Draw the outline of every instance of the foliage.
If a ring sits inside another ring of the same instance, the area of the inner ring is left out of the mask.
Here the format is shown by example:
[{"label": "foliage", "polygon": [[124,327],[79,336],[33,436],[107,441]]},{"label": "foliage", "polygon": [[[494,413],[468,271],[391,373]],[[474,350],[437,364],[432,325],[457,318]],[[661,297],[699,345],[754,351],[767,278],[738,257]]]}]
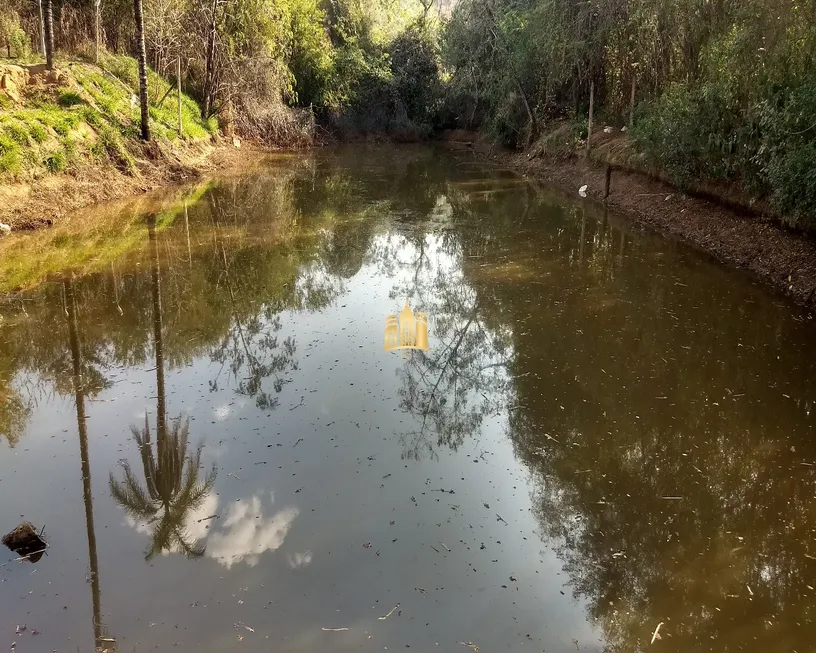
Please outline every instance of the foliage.
[{"label": "foliage", "polygon": [[628,122],[633,84],[638,108],[634,134],[636,147],[653,168],[662,169],[682,188],[707,183],[735,186],[738,191],[769,198],[791,226],[816,226],[816,184],[807,162],[813,153],[812,138],[816,115],[813,66],[816,61],[816,26],[812,19],[816,5],[812,0],[735,0],[731,2],[636,0],[589,3],[576,0],[461,0],[442,34],[442,59],[451,76],[446,92],[446,122],[452,126],[487,127],[509,144],[521,144],[531,129],[566,114],[576,120],[587,119],[590,89],[594,85],[595,115],[610,124]]},{"label": "foliage", "polygon": [[23,60],[27,60],[30,55],[30,48],[27,35],[25,31],[21,26],[20,17],[17,11],[9,7],[5,7],[3,2],[0,2],[0,48],[3,48],[8,56]]}]

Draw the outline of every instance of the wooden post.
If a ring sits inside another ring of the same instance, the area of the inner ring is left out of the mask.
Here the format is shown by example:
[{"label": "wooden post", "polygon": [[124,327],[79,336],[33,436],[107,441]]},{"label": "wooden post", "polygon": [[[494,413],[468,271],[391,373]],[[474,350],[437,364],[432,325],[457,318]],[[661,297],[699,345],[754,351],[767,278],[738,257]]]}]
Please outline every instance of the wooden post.
[{"label": "wooden post", "polygon": [[633,126],[634,116],[635,101],[636,95],[636,76],[633,71],[632,81],[630,102],[629,123],[628,127],[630,131]]},{"label": "wooden post", "polygon": [[594,79],[590,86],[590,102],[589,107],[588,130],[587,140],[586,147],[586,155],[589,156],[590,150],[590,144],[592,133],[593,122],[594,104]]},{"label": "wooden post", "polygon": [[609,197],[610,193],[611,182],[612,174],[612,165],[607,163],[605,184],[604,201]]},{"label": "wooden post", "polygon": [[[182,109],[181,73],[181,59],[179,54],[177,61],[177,88],[178,110],[178,129],[179,137],[181,138],[183,134]],[[185,206],[185,216],[186,214],[186,204]]]}]

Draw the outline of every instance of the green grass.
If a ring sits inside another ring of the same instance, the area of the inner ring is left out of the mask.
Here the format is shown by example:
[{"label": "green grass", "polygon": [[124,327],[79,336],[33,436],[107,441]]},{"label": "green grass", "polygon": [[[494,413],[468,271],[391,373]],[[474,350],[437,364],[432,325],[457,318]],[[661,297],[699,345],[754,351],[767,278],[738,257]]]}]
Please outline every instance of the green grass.
[{"label": "green grass", "polygon": [[64,150],[59,150],[48,155],[44,158],[43,163],[44,167],[51,173],[56,173],[64,171],[66,169],[68,162],[68,156]]},{"label": "green grass", "polygon": [[[0,175],[15,177],[25,173],[58,173],[89,157],[103,162],[109,161],[124,171],[135,171],[134,152],[139,152],[130,144],[139,138],[138,68],[135,59],[119,55],[105,55],[99,67],[86,63],[65,64],[76,82],[53,91],[33,91],[22,108],[0,100]],[[174,85],[149,70],[150,117],[152,134],[156,140],[174,141],[178,139],[178,96]],[[201,118],[199,105],[183,92],[181,100],[182,138],[189,140],[206,139],[218,129],[215,119],[205,121]]]},{"label": "green grass", "polygon": [[77,105],[84,104],[85,102],[79,94],[72,90],[63,90],[58,97],[57,102],[59,106],[66,108]]}]

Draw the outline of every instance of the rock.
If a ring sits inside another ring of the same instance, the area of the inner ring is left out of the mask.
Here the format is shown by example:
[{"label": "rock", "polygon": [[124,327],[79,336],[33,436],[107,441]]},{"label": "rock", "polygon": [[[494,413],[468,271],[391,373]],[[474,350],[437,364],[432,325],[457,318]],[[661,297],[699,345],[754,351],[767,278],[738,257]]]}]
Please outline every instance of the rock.
[{"label": "rock", "polygon": [[29,74],[26,68],[15,65],[0,65],[0,90],[14,102],[19,102],[21,98],[20,95],[20,89],[27,85]]},{"label": "rock", "polygon": [[11,229],[10,225],[0,222],[0,235],[4,235],[10,233]]},{"label": "rock", "polygon": [[23,522],[13,530],[2,538],[2,544],[9,548],[20,556],[26,556],[29,561],[33,563],[37,562],[42,556],[47,545],[30,522]]},{"label": "rock", "polygon": [[583,197],[587,197],[587,195],[588,185],[584,185],[580,187],[578,191],[580,196]]},{"label": "rock", "polygon": [[233,136],[233,139],[232,139],[234,147],[235,147],[240,149],[241,145],[241,140],[237,136]]}]

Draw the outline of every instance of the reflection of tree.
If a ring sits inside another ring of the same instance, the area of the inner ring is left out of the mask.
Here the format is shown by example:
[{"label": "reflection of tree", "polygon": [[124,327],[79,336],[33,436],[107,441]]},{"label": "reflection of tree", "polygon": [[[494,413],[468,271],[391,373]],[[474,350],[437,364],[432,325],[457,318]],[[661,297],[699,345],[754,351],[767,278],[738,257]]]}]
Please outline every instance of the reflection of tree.
[{"label": "reflection of tree", "polygon": [[150,541],[145,554],[147,561],[163,550],[177,550],[190,557],[201,557],[204,552],[203,544],[189,541],[185,526],[188,515],[201,505],[212,489],[216,476],[215,465],[204,478],[200,478],[200,459],[203,445],[199,446],[194,453],[188,456],[189,420],[174,419],[168,428],[166,413],[166,395],[164,375],[164,346],[162,314],[160,266],[154,216],[149,221],[149,237],[150,241],[154,343],[157,383],[156,452],[151,441],[151,433],[147,414],[143,430],[132,427],[133,436],[139,449],[145,483],[143,487],[128,463],[122,463],[124,478],[120,483],[111,472],[109,482],[113,497],[129,516],[148,527],[150,531]]},{"label": "reflection of tree", "polygon": [[185,526],[189,514],[199,508],[212,490],[216,476],[215,466],[202,480],[200,473],[202,445],[188,456],[189,420],[176,419],[171,422],[169,429],[162,434],[161,427],[157,429],[158,453],[154,453],[147,416],[143,430],[133,429],[133,435],[140,451],[142,469],[145,481],[143,486],[128,463],[122,463],[124,478],[118,482],[111,473],[110,486],[113,497],[129,516],[150,528],[150,542],[145,554],[147,560],[164,550],[180,552],[192,558],[201,557],[204,553],[203,543],[189,541]]},{"label": "reflection of tree", "polygon": [[[273,387],[276,394],[280,392],[287,381],[286,372],[297,369],[297,363],[294,358],[296,348],[294,339],[290,337],[284,340],[282,347],[278,348],[278,339],[274,334],[281,329],[280,317],[268,308],[265,315],[252,315],[243,325],[238,305],[225,244],[220,234],[218,220],[226,212],[221,209],[217,196],[211,195],[209,199],[213,224],[214,244],[223,263],[223,274],[229,294],[232,317],[235,326],[222,339],[220,345],[211,352],[211,360],[225,365],[229,359],[230,371],[236,380],[238,392],[255,398],[257,407],[264,409],[275,409],[280,401],[263,388],[263,379],[274,376]],[[248,377],[242,377],[240,371],[247,365]],[[217,388],[217,380],[210,383],[213,389]]]},{"label": "reflection of tree", "polygon": [[81,351],[79,343],[79,333],[73,279],[72,275],[63,280],[64,298],[64,308],[68,324],[72,367],[72,378],[74,390],[76,415],[80,449],[84,505],[89,554],[90,577],[92,597],[94,642],[96,651],[104,651],[116,650],[109,644],[115,644],[115,640],[109,637],[102,622],[101,613],[101,596],[94,521],[89,451],[88,450],[87,417],[85,409],[85,392]]},{"label": "reflection of tree", "polygon": [[[708,282],[693,286],[674,269],[644,275],[642,261],[650,253],[644,242],[579,212],[553,214],[551,228],[531,243],[493,233],[494,247],[508,259],[500,265],[470,262],[464,273],[482,305],[488,305],[512,335],[515,410],[509,411],[509,434],[516,452],[531,472],[531,497],[542,535],[561,557],[575,594],[586,602],[591,619],[603,630],[606,650],[617,653],[645,650],[656,624],[665,621],[660,651],[716,651],[808,651],[814,634],[814,606],[807,583],[816,568],[812,540],[816,481],[808,464],[816,458],[807,406],[785,403],[767,389],[782,382],[800,387],[813,364],[797,365],[787,340],[801,340],[791,319],[769,320],[769,314]],[[558,235],[542,256],[540,243],[557,229]],[[549,263],[559,266],[557,284],[547,280]],[[712,292],[726,308],[712,310]]]},{"label": "reflection of tree", "polygon": [[17,443],[20,435],[24,429],[31,412],[30,402],[26,402],[22,397],[12,386],[11,382],[0,378],[0,439],[6,439],[10,447],[14,447]]},{"label": "reflection of tree", "polygon": [[[401,436],[405,458],[418,459],[425,450],[431,456],[436,456],[436,447],[444,446],[456,450],[468,436],[478,432],[485,418],[507,403],[509,384],[506,369],[509,354],[506,336],[489,328],[486,321],[488,314],[473,291],[455,268],[462,252],[456,244],[439,237],[423,236],[418,239],[407,239],[396,249],[418,251],[418,256],[406,251],[409,268],[414,266],[414,273],[404,287],[397,289],[392,295],[415,293],[421,299],[415,310],[422,310],[432,317],[436,350],[431,352],[415,351],[401,369],[402,386],[399,391],[401,408],[415,416],[419,428]],[[434,250],[433,258],[425,253],[426,246]],[[387,256],[392,261],[400,261],[400,256]]]}]

